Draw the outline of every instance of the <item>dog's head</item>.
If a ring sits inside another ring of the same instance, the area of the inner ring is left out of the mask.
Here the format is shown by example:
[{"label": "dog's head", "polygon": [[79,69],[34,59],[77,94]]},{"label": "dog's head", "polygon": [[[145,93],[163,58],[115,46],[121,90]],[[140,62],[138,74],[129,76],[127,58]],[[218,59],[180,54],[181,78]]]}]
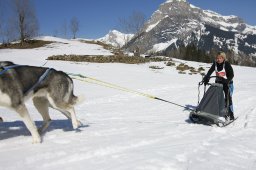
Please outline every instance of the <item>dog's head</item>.
[{"label": "dog's head", "polygon": [[0,71],[5,70],[5,68],[3,67],[14,65],[14,63],[9,61],[0,61]]},{"label": "dog's head", "polygon": [[10,61],[0,61],[0,67],[4,67],[12,65],[14,65],[14,63]]}]

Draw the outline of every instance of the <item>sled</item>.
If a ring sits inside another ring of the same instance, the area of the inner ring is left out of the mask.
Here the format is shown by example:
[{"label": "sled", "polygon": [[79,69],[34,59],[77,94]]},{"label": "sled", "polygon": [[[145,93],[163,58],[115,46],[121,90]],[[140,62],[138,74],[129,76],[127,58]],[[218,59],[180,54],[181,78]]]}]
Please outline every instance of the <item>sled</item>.
[{"label": "sled", "polygon": [[[220,127],[224,127],[233,122],[230,121],[228,115],[228,110],[227,106],[229,105],[227,100],[227,104],[225,104],[225,99],[223,89],[223,85],[218,83],[209,83],[205,85],[205,91],[204,95],[202,99],[199,103],[195,110],[190,113],[189,118],[193,123],[203,124],[208,125],[214,125],[214,124]],[[206,86],[209,85],[211,86],[209,87],[206,92]],[[200,82],[198,86],[203,85],[203,82]]]}]

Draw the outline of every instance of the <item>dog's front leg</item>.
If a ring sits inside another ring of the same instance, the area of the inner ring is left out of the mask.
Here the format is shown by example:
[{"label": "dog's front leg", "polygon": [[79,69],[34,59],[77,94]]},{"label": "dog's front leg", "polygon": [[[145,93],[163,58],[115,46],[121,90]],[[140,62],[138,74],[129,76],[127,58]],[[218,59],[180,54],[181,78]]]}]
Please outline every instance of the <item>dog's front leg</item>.
[{"label": "dog's front leg", "polygon": [[30,132],[33,138],[33,143],[39,143],[41,142],[41,138],[35,125],[35,124],[32,120],[25,105],[24,104],[20,106],[15,110],[18,112],[27,128]]}]

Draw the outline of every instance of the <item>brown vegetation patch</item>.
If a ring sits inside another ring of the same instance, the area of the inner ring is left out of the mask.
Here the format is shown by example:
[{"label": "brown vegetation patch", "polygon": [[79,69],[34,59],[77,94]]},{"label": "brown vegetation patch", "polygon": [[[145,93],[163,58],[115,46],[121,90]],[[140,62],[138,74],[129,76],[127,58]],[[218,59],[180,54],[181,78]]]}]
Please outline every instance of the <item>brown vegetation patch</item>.
[{"label": "brown vegetation patch", "polygon": [[29,49],[42,47],[48,44],[52,43],[54,43],[50,41],[36,40],[26,40],[25,42],[21,44],[22,43],[8,43],[2,44],[0,45],[0,49],[8,49],[6,48],[13,49]]},{"label": "brown vegetation patch", "polygon": [[178,70],[180,74],[186,74],[187,69],[189,72],[188,74],[190,75],[197,74],[205,75],[204,71],[206,70],[202,67],[198,67],[200,68],[196,69],[193,67],[191,67],[183,63],[179,64],[176,68],[176,70]]},{"label": "brown vegetation patch", "polygon": [[137,64],[149,62],[155,62],[164,61],[164,59],[158,58],[151,58],[135,57],[131,57],[123,55],[104,56],[102,55],[53,55],[55,56],[51,56],[46,60],[58,60],[69,61],[84,62],[103,63],[122,63],[133,64]]},{"label": "brown vegetation patch", "polygon": [[198,70],[199,72],[204,71],[206,70],[202,67],[199,67]]},{"label": "brown vegetation patch", "polygon": [[168,61],[166,64],[166,66],[174,66],[177,65],[173,62],[172,61]]},{"label": "brown vegetation patch", "polygon": [[189,66],[183,63],[179,64],[176,68],[178,70],[183,72],[187,70],[194,69],[193,67],[189,67]]},{"label": "brown vegetation patch", "polygon": [[163,69],[165,67],[156,66],[152,65],[154,66],[149,66],[149,68],[154,69]]}]

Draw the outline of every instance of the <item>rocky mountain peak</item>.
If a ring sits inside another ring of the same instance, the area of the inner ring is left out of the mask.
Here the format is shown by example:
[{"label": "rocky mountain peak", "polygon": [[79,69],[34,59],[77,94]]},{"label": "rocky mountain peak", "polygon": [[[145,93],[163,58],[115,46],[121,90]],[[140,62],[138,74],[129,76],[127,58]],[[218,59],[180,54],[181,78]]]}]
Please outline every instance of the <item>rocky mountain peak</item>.
[{"label": "rocky mountain peak", "polygon": [[256,27],[247,24],[239,17],[232,15],[228,16],[224,16],[213,11],[205,10],[195,6],[184,0],[168,0],[161,4],[144,26],[141,32],[138,33],[127,43],[126,48],[131,51],[135,48],[139,48],[142,53],[160,53],[166,55],[171,55],[173,50],[193,44],[196,48],[204,51],[209,54],[212,49],[230,51],[235,55],[241,55],[252,57],[250,60],[256,63]]},{"label": "rocky mountain peak", "polygon": [[133,34],[125,34],[120,32],[116,30],[111,30],[110,32],[103,37],[98,39],[97,40],[111,45],[117,47],[121,47],[130,40],[133,36]]}]

